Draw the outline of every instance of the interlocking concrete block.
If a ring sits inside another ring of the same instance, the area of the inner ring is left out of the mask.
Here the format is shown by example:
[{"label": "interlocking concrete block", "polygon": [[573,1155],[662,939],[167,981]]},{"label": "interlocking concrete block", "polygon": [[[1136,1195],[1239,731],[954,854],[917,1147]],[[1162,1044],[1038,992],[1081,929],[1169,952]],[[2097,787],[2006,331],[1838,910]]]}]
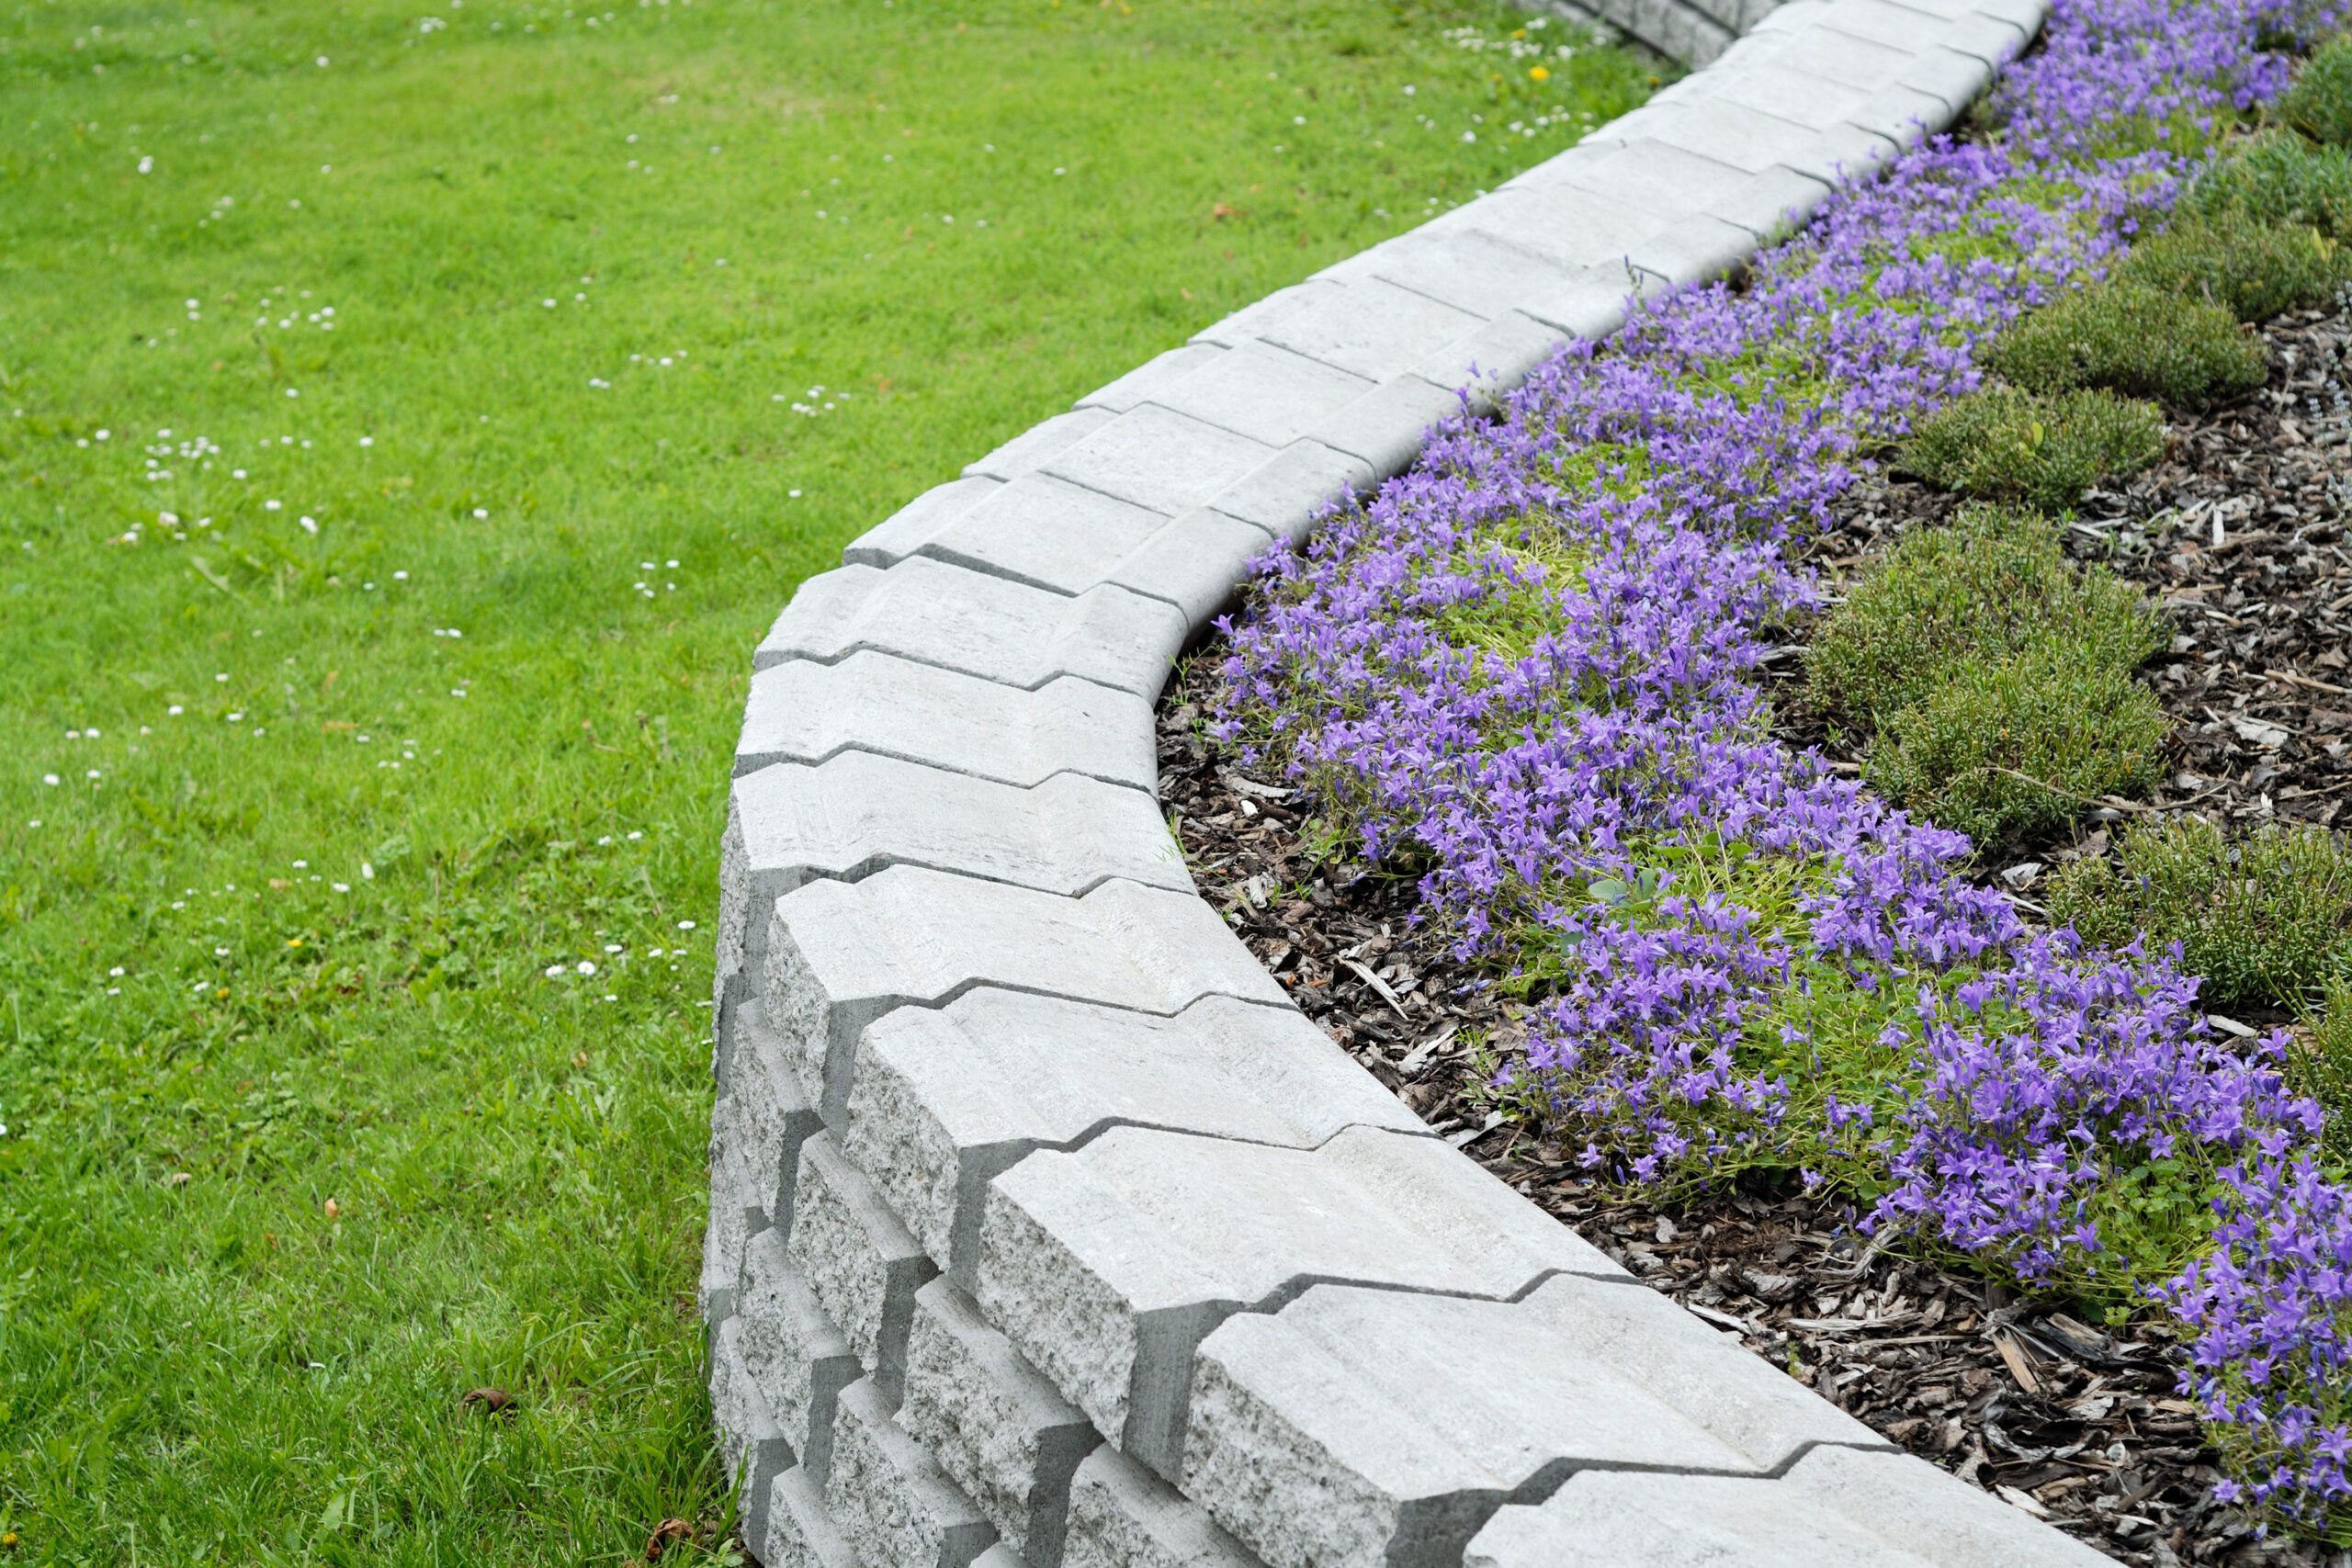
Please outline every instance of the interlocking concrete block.
[{"label": "interlocking concrete block", "polygon": [[1036,1563],[1056,1563],[1062,1554],[1071,1473],[1101,1438],[1081,1413],[1067,1403],[983,1317],[968,1297],[944,1280],[934,1280],[919,1291],[910,1346],[907,1388],[898,1418],[996,1528],[1004,1541]]},{"label": "interlocking concrete block", "polygon": [[1630,258],[1634,265],[1679,286],[1722,277],[1744,266],[1755,249],[1758,237],[1747,230],[1702,213],[1686,219],[1638,246]]},{"label": "interlocking concrete block", "polygon": [[732,1039],[727,1092],[733,1108],[732,1142],[747,1184],[747,1201],[764,1213],[758,1224],[789,1229],[799,1145],[821,1126],[815,1106],[802,1093],[783,1039],[768,1022],[763,998],[749,997],[734,1010],[729,1026]]},{"label": "interlocking concrete block", "polygon": [[1149,703],[1140,696],[1069,676],[1029,691],[878,653],[860,652],[833,665],[793,661],[754,674],[734,763],[738,776],[781,762],[818,763],[846,750],[865,750],[1026,787],[1068,771],[1152,791],[1157,785]]},{"label": "interlocking concrete block", "polygon": [[[1566,183],[1548,183],[1498,191],[1452,216],[1468,215],[1471,231],[1507,243],[1551,263],[1562,279],[1585,267],[1621,261],[1636,244],[1667,226],[1681,205],[1680,197],[1669,197],[1643,208],[1633,207]],[[1522,292],[1513,307],[1557,284],[1554,283]]]},{"label": "interlocking concrete block", "polygon": [[1169,1015],[1213,994],[1286,1007],[1284,993],[1206,905],[1191,894],[1113,881],[1076,899],[915,868],[894,867],[855,884],[820,881],[777,900],[764,964],[768,1015],[787,1041],[803,1085],[817,1099],[829,1125],[842,1125],[857,1036],[869,1023],[902,1004],[935,1005],[986,984]]},{"label": "interlocking concrete block", "polygon": [[[1271,536],[1254,525],[1204,506],[1178,516],[1121,559],[1110,573],[1110,582],[1174,606],[1191,633],[1196,634],[1229,604],[1253,560],[1267,550]],[[1173,666],[1164,656],[1159,670],[1163,678]]]},{"label": "interlocking concrete block", "polygon": [[1921,1461],[1894,1451],[1822,1447],[1809,1452],[1779,1479],[1604,1472],[1578,1473],[1541,1505],[1504,1506],[1471,1540],[1464,1568],[1614,1568],[1634,1562],[1652,1568],[2097,1568],[2111,1560]]},{"label": "interlocking concrete block", "polygon": [[1073,1478],[1063,1568],[1257,1568],[1257,1561],[1200,1507],[1107,1445],[1095,1450],[1079,1467]]},{"label": "interlocking concrete block", "polygon": [[1848,116],[1848,124],[1883,137],[1907,150],[1918,146],[1926,138],[1949,123],[1953,111],[1942,99],[1910,87],[1895,85],[1881,89]]},{"label": "interlocking concrete block", "polygon": [[[1053,476],[1167,517],[1198,505],[1274,455],[1275,446],[1147,401],[1057,456],[1046,470]],[[1136,541],[1129,538],[1114,556]]]},{"label": "interlocking concrete block", "polygon": [[1906,64],[1919,53],[1935,24],[1923,22],[1916,33],[1883,43],[1835,26],[1836,6],[1825,9],[1814,24],[1771,37],[1768,45],[1759,38],[1752,59],[1745,62],[1736,82],[1758,65],[1768,65],[1869,95],[1896,81]]},{"label": "interlocking concrete block", "polygon": [[1066,673],[1141,694],[1158,689],[1170,646],[1182,633],[1165,611],[1117,588],[1100,588],[1073,597],[1005,577],[918,555],[887,570],[853,566],[806,580],[754,655],[754,669],[763,670],[794,658],[831,663],[864,649],[876,650],[1027,688]]},{"label": "interlocking concrete block", "polygon": [[1916,51],[1940,34],[1940,20],[1932,12],[1894,0],[1840,0],[1822,25],[1849,35],[1895,48]]},{"label": "interlocking concrete block", "polygon": [[2048,0],[1967,0],[1968,8],[1973,13],[1986,16],[2015,25],[2029,39],[2041,31],[2048,14]]},{"label": "interlocking concrete block", "polygon": [[[1982,93],[1991,78],[1995,67],[1977,54],[1940,46],[1916,59],[1904,73],[1899,85],[1930,95],[1947,105],[1951,117],[1956,118]],[[1987,22],[1984,26],[2003,36],[2007,31],[2001,24]]]},{"label": "interlocking concrete block", "polygon": [[887,568],[916,553],[930,537],[955,517],[1001,486],[1001,480],[984,476],[955,479],[926,491],[854,541],[842,552],[845,564]]},{"label": "interlocking concrete block", "polygon": [[[1648,138],[1754,174],[1809,152],[1816,134],[1816,129],[1717,96],[1677,107],[1645,129]],[[1705,208],[1713,210],[1713,200]]]},{"label": "interlocking concrete block", "polygon": [[1195,342],[1161,353],[1141,366],[1077,401],[1080,408],[1104,408],[1115,413],[1125,412],[1216,358],[1224,350],[1215,344]]},{"label": "interlocking concrete block", "polygon": [[1194,335],[1193,343],[1235,348],[1261,336],[1266,330],[1314,304],[1340,286],[1321,278],[1310,278],[1304,283],[1282,288],[1233,313]]},{"label": "interlocking concrete block", "polygon": [[1067,1148],[1118,1125],[1159,1128],[1262,1144],[1313,1149],[1351,1125],[1420,1133],[1423,1124],[1296,1010],[1209,996],[1171,1018],[990,987],[970,991],[942,1010],[903,1009],[867,1027],[859,1041],[843,1148],[929,1254],[968,1291],[976,1287],[980,1224],[989,1181],[1037,1148]]},{"label": "interlocking concrete block", "polygon": [[797,1466],[779,1476],[772,1485],[763,1538],[745,1538],[758,1542],[760,1562],[766,1568],[862,1568],[861,1560],[825,1509],[821,1481]]},{"label": "interlocking concrete block", "polygon": [[1312,432],[1313,440],[1363,460],[1376,475],[1386,477],[1402,471],[1418,458],[1433,426],[1464,412],[1462,400],[1455,391],[1405,373],[1392,378],[1342,411],[1320,422]]},{"label": "interlocking concrete block", "polygon": [[893,1421],[888,1400],[868,1381],[863,1379],[843,1392],[838,1411],[835,1449],[824,1492],[826,1510],[857,1555],[866,1563],[901,1568],[967,1568],[996,1540],[994,1529],[918,1443]]},{"label": "interlocking concrete block", "polygon": [[1271,326],[1261,334],[1269,343],[1372,381],[1382,381],[1407,371],[1412,365],[1478,324],[1478,319],[1468,312],[1378,279],[1360,279],[1330,292]]},{"label": "interlocking concrete block", "polygon": [[[1102,581],[1110,565],[1163,525],[1174,508],[1143,505],[1046,472],[1026,475],[975,506],[939,533],[925,547],[926,553],[944,561],[1067,594],[1079,594]],[[1101,439],[1112,443],[1125,442],[1129,422],[1151,423],[1158,416],[1148,403],[1117,420]]]},{"label": "interlocking concrete block", "polygon": [[1469,221],[1451,222],[1464,211],[1484,208],[1483,201],[1422,226],[1383,250],[1374,276],[1487,321],[1513,310],[1521,301],[1566,279],[1577,267],[1530,251]]},{"label": "interlocking concrete block", "polygon": [[[1784,121],[1794,122],[1817,133],[1840,123],[1846,113],[1866,102],[1871,89],[1843,84],[1777,61],[1764,61],[1740,70],[1720,84],[1713,96],[1719,102],[1749,108]],[[1890,82],[1900,71],[1894,71],[1886,78]],[[1891,56],[1899,65],[1904,57]]]},{"label": "interlocking concrete block", "polygon": [[755,1183],[743,1163],[733,1100],[722,1095],[715,1103],[709,1149],[710,1193],[702,1274],[698,1291],[707,1321],[714,1321],[731,1311],[745,1247],[753,1231],[766,1226],[765,1212],[758,1205]]},{"label": "interlocking concrete block", "polygon": [[1516,310],[1500,316],[1418,367],[1415,375],[1442,388],[1459,389],[1468,394],[1472,409],[1482,413],[1492,411],[1505,394],[1521,385],[1534,370],[1559,351],[1565,340],[1559,330]]},{"label": "interlocking concrete block", "polygon": [[1249,475],[1217,494],[1209,504],[1216,510],[1263,529],[1272,536],[1295,544],[1303,543],[1317,513],[1346,496],[1371,489],[1376,479],[1368,462],[1307,439],[1292,443]]},{"label": "interlocking concrete block", "polygon": [[1183,1490],[1275,1568],[1449,1568],[1494,1509],[1515,1495],[1541,1495],[1575,1470],[1589,1466],[1765,1473],[1815,1443],[1879,1443],[1874,1434],[1638,1282],[1557,1275],[1520,1303],[1498,1303],[1317,1285],[1277,1314],[1231,1317],[1199,1347],[1183,1458]]},{"label": "interlocking concrete block", "polygon": [[1830,194],[1831,183],[1776,166],[1755,175],[1736,191],[1712,207],[1708,215],[1737,227],[1760,243],[1776,243],[1801,229]]},{"label": "interlocking concrete block", "polygon": [[936,1267],[829,1135],[820,1134],[802,1145],[794,1223],[786,1245],[787,1259],[830,1320],[838,1325],[878,1390],[894,1401],[903,1385],[907,1341],[917,1290],[936,1273]]},{"label": "interlocking concrete block", "polygon": [[1792,172],[1817,181],[1832,188],[1870,177],[1901,151],[1900,144],[1891,137],[1843,121],[1820,131],[1809,152],[1789,160],[1785,166]]},{"label": "interlocking concrete block", "polygon": [[747,1248],[737,1304],[741,1361],[761,1391],[785,1440],[808,1475],[820,1483],[830,1466],[836,1404],[841,1391],[863,1373],[855,1352],[791,1261],[780,1232],[772,1229],[754,1237]]},{"label": "interlocking concrete block", "polygon": [[1231,1313],[1272,1302],[1317,1280],[1508,1298],[1555,1269],[1612,1277],[1619,1272],[1603,1256],[1442,1143],[1380,1129],[1350,1129],[1312,1151],[1119,1127],[1070,1153],[1035,1153],[995,1180],[984,1203],[976,1295],[990,1319],[1130,1456],[1172,1480],[1180,1456],[1193,1349]]},{"label": "interlocking concrete block", "polygon": [[1082,408],[1057,414],[1018,434],[963,470],[965,477],[983,477],[1009,481],[1041,467],[1062,451],[1078,443],[1116,417],[1108,409]]},{"label": "interlocking concrete block", "polygon": [[1225,353],[1184,378],[1157,390],[1150,403],[1273,446],[1283,446],[1304,434],[1317,419],[1362,397],[1374,385],[1369,379],[1288,351],[1254,341]]},{"label": "interlocking concrete block", "polygon": [[1564,338],[1600,339],[1619,329],[1626,319],[1631,302],[1666,292],[1669,286],[1659,276],[1622,264],[1592,268],[1523,306],[1523,313],[1538,323],[1554,328]]},{"label": "interlocking concrete block", "polygon": [[1980,62],[1986,67],[1988,75],[2017,58],[2032,38],[2032,30],[2012,22],[1971,10],[1956,14],[1937,36],[1929,56],[1944,51],[1955,52]]},{"label": "interlocking concrete block", "polygon": [[1583,190],[1634,210],[1656,210],[1664,206],[1675,213],[1698,211],[1739,186],[1747,172],[1721,159],[1647,139],[1611,149],[1605,156],[1581,161],[1564,172],[1558,183],[1562,188]]},{"label": "interlocking concrete block", "polygon": [[727,1476],[739,1490],[744,1539],[757,1541],[766,1534],[766,1513],[774,1480],[795,1462],[793,1451],[759,1384],[744,1364],[740,1347],[740,1320],[730,1319],[721,1324],[712,1341],[708,1384],[714,1424]]}]

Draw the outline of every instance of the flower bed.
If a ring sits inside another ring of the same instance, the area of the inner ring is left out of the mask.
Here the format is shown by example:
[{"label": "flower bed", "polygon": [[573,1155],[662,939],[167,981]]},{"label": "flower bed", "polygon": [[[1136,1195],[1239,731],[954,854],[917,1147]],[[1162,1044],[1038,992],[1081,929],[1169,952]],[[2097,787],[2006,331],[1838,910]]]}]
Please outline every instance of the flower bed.
[{"label": "flower bed", "polygon": [[1785,547],[1825,521],[1874,453],[1983,379],[1978,358],[2003,329],[2110,268],[2143,225],[2162,219],[2239,115],[2287,88],[2290,56],[2341,20],[2337,13],[2233,0],[2059,5],[2040,53],[2008,70],[1994,95],[1995,139],[1931,144],[1831,203],[1814,228],[1761,258],[1745,288],[1711,287],[1652,302],[1604,351],[1575,344],[1510,400],[1499,422],[1442,430],[1418,471],[1332,521],[1306,554],[1275,558],[1254,615],[1234,629],[1224,728],[1317,793],[1370,855],[1420,859],[1423,907],[1534,1002],[1526,1043],[1494,1064],[1493,1089],[1505,1107],[1574,1136],[1591,1172],[1669,1189],[1761,1168],[1851,1194],[1864,1227],[2119,1313],[2158,1301],[2194,1335],[2193,1386],[2254,1503],[2309,1524],[2350,1495],[2344,1303],[2352,1215],[2310,1152],[2321,1112],[2287,1085],[2281,1035],[2247,1042],[2214,1032],[2177,958],[2142,942],[2107,949],[2028,925],[2008,898],[1968,880],[1969,840],[1904,815],[1810,751],[1776,741],[1757,675],[1775,628],[1819,597]]}]

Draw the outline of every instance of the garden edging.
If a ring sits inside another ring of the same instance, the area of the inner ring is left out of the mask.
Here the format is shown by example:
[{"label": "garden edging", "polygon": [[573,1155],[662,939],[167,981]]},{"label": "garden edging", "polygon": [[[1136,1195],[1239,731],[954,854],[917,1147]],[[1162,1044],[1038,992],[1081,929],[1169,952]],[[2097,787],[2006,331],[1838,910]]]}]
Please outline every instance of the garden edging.
[{"label": "garden edging", "polygon": [[1170,667],[1272,541],[1302,539],[1320,504],[1408,466],[1438,418],[1516,383],[1565,339],[1613,330],[1627,298],[1722,274],[1826,197],[1832,181],[1952,120],[2041,23],[2041,0],[1792,0],[1683,82],[1498,190],[1244,310],[1017,437],[853,543],[842,569],[804,583],[757,652],[722,861],[710,1228],[702,1285],[715,1413],[753,1551],[780,1564],[1356,1565],[1639,1563],[2069,1564],[2106,1559],[1900,1450],[1654,1292],[1430,1132],[1306,1020],[1193,888],[1157,808],[1151,704]]}]

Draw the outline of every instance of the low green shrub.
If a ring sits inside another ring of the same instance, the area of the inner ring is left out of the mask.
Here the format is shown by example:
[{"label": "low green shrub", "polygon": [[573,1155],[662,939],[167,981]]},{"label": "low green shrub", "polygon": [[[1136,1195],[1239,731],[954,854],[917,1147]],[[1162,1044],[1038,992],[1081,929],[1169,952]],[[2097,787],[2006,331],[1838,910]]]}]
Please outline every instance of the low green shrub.
[{"label": "low green shrub", "polygon": [[2290,1078],[2298,1092],[2317,1100],[2326,1114],[2321,1143],[2325,1160],[2339,1172],[2352,1168],[2352,979],[2338,976],[2326,981],[2319,1005],[2306,1015],[2289,1058]]},{"label": "low green shrub", "polygon": [[2109,477],[2131,473],[2154,460],[2165,447],[2162,414],[2153,405],[2099,390],[2074,391],[2052,397],[1991,387],[1949,403],[1922,423],[1902,452],[1900,465],[1944,489],[1989,500],[2023,501],[2050,510],[2071,507],[2087,488]]},{"label": "low green shrub", "polygon": [[1956,661],[2004,662],[2038,648],[2063,648],[2082,665],[2130,671],[2165,644],[2168,630],[2140,592],[2103,567],[2077,569],[2062,553],[2056,525],[2039,513],[1981,505],[1965,510],[1952,527],[1914,530],[1851,584],[1842,604],[1822,620],[1811,637],[1807,670],[1812,697],[1822,708],[1871,728],[1885,713],[1914,705],[1942,682]]},{"label": "low green shrub", "polygon": [[2116,271],[2115,279],[2221,306],[2245,322],[2264,322],[2284,312],[2325,302],[2346,277],[2346,258],[2335,243],[2305,226],[2264,223],[2243,212],[2225,212],[2211,217],[2189,217],[2134,247]]},{"label": "low green shrub", "polygon": [[2191,212],[2207,217],[2233,212],[2268,224],[2304,224],[2339,242],[2352,243],[2352,153],[2336,147],[2314,147],[2292,134],[2273,132],[2250,140],[2242,152],[2204,173],[2192,186],[2186,205]]},{"label": "low green shrub", "polygon": [[2112,282],[2083,288],[2028,315],[1984,351],[1983,361],[2028,391],[2053,394],[2085,387],[2102,387],[2180,407],[2201,408],[2261,386],[2267,378],[2267,355],[2259,342],[2245,335],[2232,310],[2135,284]]},{"label": "low green shrub", "polygon": [[2294,82],[2275,106],[2276,118],[2315,141],[2340,147],[2352,146],[2352,35],[2340,35],[2304,61]]},{"label": "low green shrub", "polygon": [[2000,663],[1963,660],[1918,701],[1885,715],[1865,763],[1865,777],[1896,805],[1985,844],[2060,827],[2100,796],[2144,795],[2155,783],[2165,720],[2152,694],[2124,670],[2086,662],[2077,649],[2062,644]]},{"label": "low green shrub", "polygon": [[2269,828],[2233,842],[2202,818],[2180,816],[2160,826],[2140,826],[2121,836],[2114,858],[2086,857],[2053,880],[2047,900],[2052,915],[2093,942],[2117,945],[2143,931],[2156,943],[2182,942],[2188,969],[2205,976],[2204,999],[2214,1007],[2301,1005],[2333,975],[2352,973],[2352,844],[2322,828]]}]

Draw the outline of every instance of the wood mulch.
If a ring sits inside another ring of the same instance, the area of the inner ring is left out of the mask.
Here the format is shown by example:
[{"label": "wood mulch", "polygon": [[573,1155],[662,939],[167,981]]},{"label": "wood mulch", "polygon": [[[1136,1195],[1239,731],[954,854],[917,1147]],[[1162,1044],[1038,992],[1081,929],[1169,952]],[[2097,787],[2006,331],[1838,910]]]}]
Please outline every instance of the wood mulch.
[{"label": "wood mulch", "polygon": [[[1480,1038],[1506,1046],[1523,1030],[1521,1007],[1491,989],[1488,974],[1455,960],[1449,933],[1416,922],[1413,878],[1331,851],[1312,834],[1312,803],[1273,780],[1251,777],[1203,733],[1215,676],[1213,657],[1179,671],[1158,712],[1161,794],[1200,887],[1310,1018],[1436,1130],[1654,1286],[1899,1444],[2134,1567],[2287,1564],[2352,1568],[2352,1551],[2261,1538],[2207,1495],[2218,1474],[2189,1404],[2175,1396],[2176,1351],[2160,1323],[2105,1331],[2060,1303],[2029,1299],[1939,1262],[1868,1247],[1838,1204],[1750,1181],[1671,1203],[1595,1185],[1576,1173],[1567,1150],[1484,1109],[1471,1044]],[[2352,795],[2352,535],[2351,310],[2275,323],[2272,386],[2231,407],[2177,423],[2168,458],[2121,488],[2091,495],[2071,542],[2159,594],[2180,634],[2148,673],[2179,729],[2158,807],[2206,811],[2241,824],[2274,818],[2335,824]],[[1948,515],[1950,499],[1891,478],[1863,486],[1815,552],[1831,571],[1856,564],[1892,530]],[[2026,902],[2043,868],[2068,854],[2094,852],[2135,803],[2120,803],[2057,841],[2008,847],[1985,868]]]}]

